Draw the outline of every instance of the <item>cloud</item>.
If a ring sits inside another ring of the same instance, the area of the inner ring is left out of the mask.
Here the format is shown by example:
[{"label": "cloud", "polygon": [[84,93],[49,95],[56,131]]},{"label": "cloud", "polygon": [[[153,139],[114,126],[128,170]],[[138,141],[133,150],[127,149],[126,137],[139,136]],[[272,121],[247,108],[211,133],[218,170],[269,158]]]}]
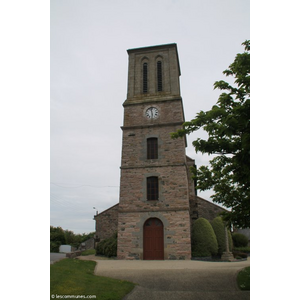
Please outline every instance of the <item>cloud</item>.
[{"label": "cloud", "polygon": [[[183,99],[186,120],[193,119],[199,110],[208,110],[217,101],[218,92],[213,90],[213,83],[223,78],[222,71],[227,68],[238,52],[243,50],[241,43],[249,37],[249,1],[189,1],[188,5],[183,1],[162,1],[154,0],[150,2],[138,1],[69,1],[51,0],[51,183],[51,225],[58,226],[77,232],[89,232],[94,230],[93,207],[97,207],[99,212],[117,203],[119,199],[120,172],[122,139],[123,107],[127,92],[128,60],[126,49],[177,42],[181,69],[181,92]],[[195,153],[191,143],[202,132],[198,132],[188,138],[187,155],[195,159],[198,166],[207,163],[209,158]]]}]

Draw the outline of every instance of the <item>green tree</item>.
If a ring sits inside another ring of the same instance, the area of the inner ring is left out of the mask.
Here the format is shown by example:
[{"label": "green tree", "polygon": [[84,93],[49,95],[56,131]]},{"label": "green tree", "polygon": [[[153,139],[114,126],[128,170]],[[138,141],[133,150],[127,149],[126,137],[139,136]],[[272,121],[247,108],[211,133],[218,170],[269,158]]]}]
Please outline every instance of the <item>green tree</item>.
[{"label": "green tree", "polygon": [[172,134],[173,138],[182,137],[195,131],[201,128],[209,134],[207,140],[199,138],[192,142],[196,152],[206,153],[215,157],[210,162],[210,166],[202,166],[198,169],[193,169],[194,178],[197,179],[197,189],[203,190],[212,189],[216,192],[212,196],[213,201],[231,209],[231,211],[223,213],[224,220],[232,223],[237,227],[245,228],[250,226],[250,41],[246,40],[243,44],[245,47],[245,51],[236,55],[234,62],[223,73],[227,76],[233,76],[235,80],[233,86],[222,80],[215,82],[214,87],[223,91],[216,104],[208,111],[200,111],[193,120],[184,123],[183,128]]},{"label": "green tree", "polygon": [[50,226],[50,252],[59,252],[59,246],[66,243],[65,237],[64,230],[60,227],[56,227]]},{"label": "green tree", "polygon": [[80,234],[74,234],[74,232],[69,230],[64,230],[65,237],[66,241],[66,244],[73,246],[73,247],[78,248],[81,243],[82,237],[82,235]]}]

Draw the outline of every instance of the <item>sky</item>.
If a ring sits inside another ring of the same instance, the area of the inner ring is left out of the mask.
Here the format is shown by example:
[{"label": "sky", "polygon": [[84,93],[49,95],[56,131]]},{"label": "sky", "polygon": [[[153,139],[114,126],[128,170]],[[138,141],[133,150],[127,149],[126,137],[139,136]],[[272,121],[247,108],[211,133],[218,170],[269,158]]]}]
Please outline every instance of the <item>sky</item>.
[{"label": "sky", "polygon": [[[175,0],[127,1],[79,0],[50,0],[50,7],[50,224],[79,233],[87,233],[95,230],[94,214],[115,205],[119,200],[120,171],[122,139],[123,107],[127,92],[128,56],[126,49],[173,43],[177,43],[181,72],[180,83],[186,121],[191,120],[201,110],[207,111],[217,102],[220,92],[213,89],[214,82],[220,80],[231,81],[221,73],[232,63],[237,53],[241,53],[244,49],[241,43],[250,38],[250,4],[248,0]],[[196,160],[197,166],[207,165],[211,157],[194,152],[192,141],[199,137],[205,137],[205,133],[198,131],[188,137],[187,155]],[[213,191],[198,192],[198,196],[209,200]]]},{"label": "sky", "polygon": [[[218,91],[213,91],[213,82],[227,78],[221,74],[233,60],[236,54],[243,51],[241,43],[249,37],[249,0],[150,1],[56,0],[45,1],[35,0],[0,1],[1,48],[0,53],[0,98],[1,102],[0,117],[1,154],[0,161],[1,236],[3,241],[10,241],[12,236],[16,237],[16,247],[9,247],[11,257],[22,257],[22,267],[31,274],[25,278],[22,272],[16,273],[9,259],[4,259],[1,267],[6,276],[1,293],[6,295],[32,293],[32,283],[36,277],[39,283],[37,297],[48,292],[49,258],[49,224],[80,233],[94,231],[94,206],[99,212],[118,202],[118,188],[120,180],[122,107],[127,91],[127,49],[169,43],[177,43],[181,69],[181,91],[187,120],[192,119],[199,110],[208,110],[217,101]],[[286,253],[286,242],[276,244],[276,251],[268,252],[268,258],[261,254],[262,247],[272,244],[280,238],[286,241],[294,241],[299,227],[299,211],[296,207],[299,197],[299,157],[298,152],[299,110],[297,110],[300,62],[298,58],[299,12],[297,0],[265,1],[251,0],[251,258],[251,291],[254,300],[273,296],[274,299],[293,298],[298,292],[298,276],[278,276],[278,272],[289,274],[295,269],[295,255],[285,255],[284,259],[278,259],[278,253]],[[194,153],[191,143],[194,137],[188,137],[187,154],[196,160],[198,165],[206,164],[209,158]],[[7,257],[7,247],[2,247],[2,257]],[[27,257],[33,257],[40,262],[34,265]],[[15,279],[19,276],[19,289],[15,289]],[[266,290],[265,286],[277,286]],[[209,195],[201,193],[207,200]]]}]

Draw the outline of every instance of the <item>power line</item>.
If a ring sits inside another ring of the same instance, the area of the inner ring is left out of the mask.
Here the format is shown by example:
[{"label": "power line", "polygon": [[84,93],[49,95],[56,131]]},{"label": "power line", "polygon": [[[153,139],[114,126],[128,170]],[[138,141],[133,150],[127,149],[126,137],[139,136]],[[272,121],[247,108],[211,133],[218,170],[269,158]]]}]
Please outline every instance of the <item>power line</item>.
[{"label": "power line", "polygon": [[59,187],[64,188],[72,188],[70,189],[75,188],[88,187],[99,188],[119,188],[119,186],[101,186],[93,185],[85,184],[81,184],[77,186],[65,186],[52,182],[49,183]]}]

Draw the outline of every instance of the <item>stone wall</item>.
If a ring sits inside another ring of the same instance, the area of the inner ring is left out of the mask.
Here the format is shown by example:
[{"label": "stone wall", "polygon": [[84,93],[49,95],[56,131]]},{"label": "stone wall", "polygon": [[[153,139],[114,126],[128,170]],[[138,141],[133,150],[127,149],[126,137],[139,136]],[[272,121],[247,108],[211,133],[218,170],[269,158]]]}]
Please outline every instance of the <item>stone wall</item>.
[{"label": "stone wall", "polygon": [[117,231],[118,221],[118,210],[119,204],[116,204],[110,208],[100,213],[93,218],[96,222],[96,227],[95,240],[98,241],[108,238],[109,238]]},{"label": "stone wall", "polygon": [[197,196],[192,196],[191,194],[190,199],[190,211],[191,219],[192,223],[196,220],[201,217],[211,221],[221,213],[227,210],[209,201]]},{"label": "stone wall", "polygon": [[143,230],[145,221],[150,218],[157,218],[162,221],[164,228],[164,259],[191,259],[190,227],[189,214],[186,210],[184,211],[167,211],[120,213],[119,216],[118,245],[118,259],[143,259]]},{"label": "stone wall", "polygon": [[79,249],[79,250],[83,250],[94,249],[95,247],[95,239],[93,238],[91,238],[89,239],[84,242],[80,244]]}]

